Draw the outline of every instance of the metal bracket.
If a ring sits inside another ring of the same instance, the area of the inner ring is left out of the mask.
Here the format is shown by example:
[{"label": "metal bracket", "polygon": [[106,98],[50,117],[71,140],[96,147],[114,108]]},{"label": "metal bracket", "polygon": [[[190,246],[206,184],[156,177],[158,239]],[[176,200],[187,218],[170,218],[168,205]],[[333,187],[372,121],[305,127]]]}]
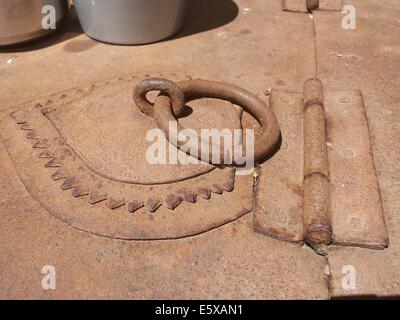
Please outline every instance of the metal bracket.
[{"label": "metal bracket", "polygon": [[389,245],[388,235],[385,224],[379,187],[373,159],[368,122],[365,111],[362,93],[356,90],[348,91],[323,90],[322,83],[316,79],[306,81],[303,94],[292,92],[271,90],[270,104],[278,119],[282,134],[281,148],[274,157],[262,165],[259,182],[256,193],[256,204],[254,216],[254,230],[275,238],[292,242],[306,241],[320,253],[330,244],[365,247],[375,249],[383,249]]}]

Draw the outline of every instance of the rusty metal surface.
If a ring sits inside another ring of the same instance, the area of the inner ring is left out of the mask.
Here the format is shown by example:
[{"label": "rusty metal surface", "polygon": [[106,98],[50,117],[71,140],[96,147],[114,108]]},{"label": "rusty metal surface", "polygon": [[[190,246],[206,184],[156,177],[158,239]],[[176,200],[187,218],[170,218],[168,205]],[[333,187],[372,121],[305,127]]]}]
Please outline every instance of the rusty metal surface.
[{"label": "rusty metal surface", "polygon": [[282,0],[282,9],[285,11],[305,13],[312,11],[318,10],[329,11],[341,11],[343,6],[343,0]]},{"label": "rusty metal surface", "polygon": [[322,82],[317,79],[306,80],[304,87],[303,95],[304,117],[303,123],[304,145],[304,173],[303,190],[304,194],[303,209],[303,214],[305,234],[305,239],[311,246],[316,247],[320,245],[329,245],[332,241],[332,230],[330,214],[330,193],[329,168],[326,141],[326,130],[323,91]]},{"label": "rusty metal surface", "polygon": [[[321,84],[314,81],[315,86],[305,89],[304,94],[293,92],[271,90],[270,103],[276,114],[282,130],[282,142],[280,150],[268,161],[261,166],[256,193],[256,202],[253,223],[256,231],[278,239],[294,242],[300,242],[307,238],[307,227],[316,232],[310,244],[320,253],[326,254],[330,251],[320,245],[332,242],[336,244],[381,249],[388,247],[388,239],[371,148],[369,130],[362,97],[360,91],[345,91],[325,90],[323,96]],[[325,132],[325,116],[320,114],[310,119],[313,130],[307,130],[304,122],[308,117],[302,113],[305,104],[305,110],[326,110],[326,137]],[[317,148],[327,147],[326,157],[323,152]],[[311,151],[310,158],[302,154]],[[323,233],[327,230],[332,232]]]},{"label": "rusty metal surface", "polygon": [[[303,249],[256,234],[251,229],[251,217],[247,215],[234,222],[194,237],[165,241],[123,241],[97,236],[71,228],[57,219],[51,217],[33,201],[28,193],[23,191],[2,145],[0,143],[0,157],[6,161],[0,161],[0,170],[10,173],[0,181],[0,202],[11,209],[2,213],[0,259],[2,285],[0,291],[0,299],[205,299],[323,299],[327,297],[326,281],[323,276],[324,260],[307,248]],[[51,264],[57,269],[57,290],[43,290],[40,285],[43,276],[40,271],[44,264]],[[10,194],[9,189],[17,191]],[[286,276],[291,279],[286,283]],[[283,280],[281,273],[286,275]]]},{"label": "rusty metal surface", "polygon": [[282,4],[282,8],[284,11],[295,12],[305,12],[305,13],[309,11],[307,4],[307,0],[281,0]]},{"label": "rusty metal surface", "polygon": [[184,93],[178,84],[172,81],[166,79],[160,78],[148,78],[143,80],[136,84],[133,93],[133,98],[136,105],[143,113],[154,118],[154,104],[151,104],[147,99],[147,94],[151,91],[160,91],[165,94],[167,94],[171,100],[171,104],[173,109],[173,112],[176,117],[179,117],[183,111],[186,102],[185,99]]},{"label": "rusty metal surface", "polygon": [[342,11],[342,9],[344,5],[345,4],[343,0],[318,0],[318,9],[324,11]]},{"label": "rusty metal surface", "polygon": [[253,223],[256,231],[261,233],[278,239],[295,242],[301,242],[304,240],[303,223],[303,194],[302,190],[303,178],[303,117],[302,94],[298,93],[287,92],[279,90],[272,90],[270,94],[269,101],[270,105],[277,117],[281,128],[282,140],[279,150],[273,157],[260,166],[258,181],[256,188],[256,200]]},{"label": "rusty metal surface", "polygon": [[[157,127],[153,120],[137,110],[130,98],[137,79],[127,76],[97,84],[71,92],[63,92],[52,98],[47,98],[3,111],[1,118],[1,136],[23,184],[35,199],[51,214],[74,227],[99,235],[123,239],[166,239],[183,237],[201,233],[236,219],[252,209],[252,176],[235,178],[235,170],[230,168],[220,169],[201,163],[197,165],[164,165],[149,165],[144,156],[149,145],[145,140],[146,131]],[[202,101],[204,109],[193,106],[193,114],[198,128],[210,125],[214,127],[240,126],[239,113],[230,105],[225,103],[226,110],[218,110],[223,116],[219,120],[215,113],[207,108],[207,101]],[[229,113],[233,121],[229,122]]]},{"label": "rusty metal surface", "polygon": [[[199,98],[211,98],[224,100],[243,108],[243,110],[255,117],[261,126],[259,135],[254,142],[254,155],[247,155],[253,157],[255,162],[260,161],[270,155],[275,148],[280,136],[280,129],[275,115],[267,104],[255,95],[248,91],[233,85],[214,81],[195,79],[197,80],[187,80],[177,83],[171,81],[166,79],[145,79],[136,86],[134,95],[136,103],[148,114],[153,115],[158,126],[162,129],[169,141],[180,149],[186,142],[179,141],[178,134],[185,129],[178,123],[176,118],[179,114],[185,102]],[[210,163],[216,158],[209,146],[209,142],[196,138],[194,146],[189,149],[197,156],[199,160],[203,160],[204,153],[207,152],[206,157]],[[152,113],[147,108],[149,104],[143,101],[146,96],[146,94],[154,90],[161,91],[162,94],[168,94],[171,98],[164,96],[158,96],[155,100]],[[219,164],[223,164],[226,156],[223,145],[216,147],[219,152],[217,159]],[[231,161],[235,165],[239,164],[236,153],[229,156]],[[169,127],[171,122],[176,124],[177,132],[170,132]]]},{"label": "rusty metal surface", "polygon": [[[326,262],[307,247],[302,248],[271,239],[253,232],[250,214],[223,226],[189,237],[165,241],[124,241],[98,236],[73,228],[47,213],[26,191],[2,145],[0,143],[0,172],[1,232],[0,255],[1,298],[53,298],[191,299],[230,298],[234,299],[293,298],[326,298],[328,294],[323,268]],[[0,87],[0,110],[29,101],[42,100],[43,108],[48,99],[58,104],[58,96],[50,93],[66,93],[66,88],[87,89],[101,79],[115,79],[130,71],[134,76],[166,77],[179,81],[183,70],[198,77],[231,83],[247,89],[262,98],[265,90],[272,87],[293,89],[300,88],[304,80],[312,76],[314,65],[314,55],[309,49],[313,42],[312,35],[312,26],[308,17],[299,14],[288,20],[278,1],[240,0],[191,0],[187,25],[180,35],[166,41],[146,46],[111,46],[93,41],[79,31],[79,27],[67,24],[60,37],[30,46],[19,52],[0,52],[0,78],[5,79]],[[199,128],[199,123],[228,123],[230,128],[241,128],[237,115],[241,113],[228,102],[203,99],[189,103],[193,110],[185,109],[184,117],[179,119],[183,126]],[[211,200],[205,200],[198,194],[197,203],[183,201],[175,210],[185,209],[189,216],[192,205],[207,211],[207,201],[217,201],[222,206],[236,206],[249,200],[231,195],[234,191],[220,195],[212,193],[209,189],[200,188],[199,192]],[[44,180],[58,194],[70,202],[81,201],[86,205],[87,196],[75,198],[72,190],[61,191],[62,180],[52,180],[50,172],[62,168],[47,168]],[[82,146],[86,135],[94,133],[96,128],[86,132],[82,126],[67,127],[67,113],[59,115],[57,111],[47,116],[56,115],[70,138],[78,139],[72,132],[79,133],[81,152],[91,145]],[[57,290],[43,290],[40,285],[42,275],[39,268],[47,264],[54,265],[57,271]],[[107,208],[108,200],[96,204],[112,219],[117,214],[142,205],[137,201],[113,210]],[[146,170],[134,173],[124,166],[118,173],[117,168],[108,167],[121,178],[146,178]],[[126,89],[126,106],[132,106],[132,86]],[[87,160],[93,163],[105,153],[99,150]],[[49,155],[41,148],[43,165]],[[104,108],[122,110],[116,105],[109,106],[105,103]],[[103,110],[102,117],[112,122],[117,117],[107,117]],[[105,195],[93,194],[93,201],[101,199]],[[167,208],[162,205],[152,216],[157,214]],[[88,112],[89,120],[97,117]],[[84,194],[88,191],[83,188],[78,193]],[[62,171],[54,177],[63,177]],[[16,134],[23,130],[15,127]],[[224,213],[218,209],[216,216]],[[166,211],[172,215],[178,211]],[[190,194],[181,193],[191,199]],[[198,172],[199,168],[189,172]]]},{"label": "rusty metal surface", "polygon": [[[165,241],[124,241],[97,236],[77,230],[48,214],[24,189],[3,147],[0,143],[0,171],[1,232],[0,253],[1,298],[54,298],[195,299],[327,298],[328,294],[323,268],[326,261],[306,247],[300,248],[253,233],[250,214],[215,229],[190,237]],[[66,88],[88,88],[100,79],[117,78],[128,72],[149,77],[166,77],[180,81],[171,74],[184,70],[198,77],[233,83],[263,97],[265,89],[273,87],[294,89],[301,87],[304,80],[313,75],[314,55],[309,49],[313,42],[311,35],[312,26],[308,17],[300,15],[288,20],[278,1],[240,0],[191,0],[187,25],[181,34],[172,39],[147,46],[111,46],[95,42],[68,24],[59,37],[40,44],[30,46],[23,51],[0,53],[0,77],[5,79],[0,87],[0,110],[42,97],[45,103],[51,93],[65,93]],[[190,102],[193,114],[179,119],[183,126],[198,128],[199,123],[229,123],[231,128],[241,127],[230,102],[207,100]],[[54,265],[57,271],[57,290],[43,290],[40,285],[42,275],[39,268],[47,264]],[[235,206],[248,200],[236,197],[226,197],[233,193],[211,194],[211,200],[225,206]],[[86,203],[87,198],[73,198],[72,190],[62,191],[59,187],[62,181],[53,180],[49,171],[43,180],[56,184],[54,192],[65,194],[66,202],[81,201]],[[175,210],[185,207],[189,215],[192,205],[207,211],[203,197],[197,196],[197,203],[182,202]],[[111,219],[117,212],[128,210],[127,205],[114,210],[106,208],[107,201],[97,203]],[[75,131],[84,137],[87,133],[79,126],[68,129],[68,135]],[[127,91],[127,104],[132,105],[132,86]],[[132,178],[134,174],[124,175],[125,168],[119,172],[115,168],[114,174]],[[198,190],[207,198],[212,191],[202,188]],[[145,178],[146,169],[136,173],[136,177]],[[129,206],[133,210],[142,204],[133,202]],[[58,96],[51,94],[53,102],[58,102]],[[94,195],[94,201],[105,195]],[[170,210],[161,206],[154,216],[161,210]],[[62,117],[64,130],[67,121]],[[48,156],[43,148],[43,157]],[[216,216],[222,213],[219,209]]]},{"label": "rusty metal surface", "polygon": [[[390,242],[389,248],[377,251],[361,248],[337,246],[331,249],[328,256],[331,278],[330,284],[332,297],[355,296],[360,297],[383,297],[398,296],[400,292],[400,272],[399,263],[400,241],[400,221],[398,212],[400,207],[400,139],[400,115],[399,102],[400,72],[399,55],[400,41],[399,36],[400,24],[389,22],[398,20],[400,7],[397,1],[386,0],[372,1],[355,0],[345,2],[354,6],[358,12],[356,30],[344,30],[338,22],[344,15],[340,13],[317,12],[314,17],[316,27],[319,77],[330,87],[346,91],[350,88],[362,89],[363,102],[369,125],[372,150],[384,211],[384,215]],[[342,287],[344,265],[352,267],[356,274],[355,287]],[[346,111],[346,104],[336,102],[332,95],[332,105]],[[353,92],[347,100],[354,95],[359,104],[358,92]],[[370,201],[364,196],[360,204],[364,208],[363,201]],[[360,166],[365,162],[360,159]],[[356,167],[356,173],[361,169]]]},{"label": "rusty metal surface", "polygon": [[[330,247],[328,256],[331,272],[329,291],[334,295],[349,295],[341,286],[343,265],[354,265],[357,271],[357,289],[350,294],[394,294],[399,292],[398,279],[398,180],[398,124],[397,92],[398,82],[398,24],[388,24],[388,17],[395,22],[397,11],[393,1],[352,1],[362,11],[357,21],[361,25],[355,32],[342,30],[340,22],[344,15],[318,10],[314,13],[316,40],[313,36],[313,24],[307,14],[293,14],[281,11],[281,1],[238,0],[239,12],[237,19],[221,27],[192,34],[190,29],[202,24],[202,10],[195,10],[197,18],[183,36],[165,42],[144,47],[111,47],[93,41],[78,34],[47,47],[15,53],[0,53],[0,75],[6,79],[1,85],[1,109],[41,96],[47,98],[49,92],[64,91],[65,87],[80,86],[111,76],[118,76],[128,70],[157,70],[169,69],[192,70],[197,76],[235,83],[261,96],[266,89],[276,87],[279,94],[285,89],[299,91],[305,79],[312,77],[317,57],[320,77],[330,88],[361,88],[364,95],[373,148],[390,237],[390,248],[381,252],[357,248]],[[3,178],[0,185],[2,209],[1,220],[0,270],[4,285],[0,293],[2,297],[81,298],[95,297],[150,298],[181,297],[185,298],[312,297],[328,297],[328,285],[322,271],[325,260],[304,247],[296,247],[250,232],[250,215],[217,229],[184,239],[165,241],[120,241],[98,237],[72,229],[47,215],[23,189],[2,146],[0,166]],[[63,278],[56,292],[44,292],[36,289],[40,281],[37,266],[50,262],[62,267]],[[31,133],[27,138],[50,170],[60,169],[60,163],[45,149],[46,141]],[[85,188],[65,190],[59,189],[67,177],[61,172],[54,171],[52,175],[57,183],[57,192],[85,196],[89,192]],[[211,17],[230,9],[225,1],[220,1],[216,12],[209,1]],[[284,92],[283,99],[295,98],[296,110],[301,107],[301,94]],[[114,210],[135,210],[143,205],[139,200]],[[98,204],[116,207],[121,204],[120,199],[113,198]],[[273,158],[262,167],[271,164],[270,177],[279,181],[279,176],[274,176],[273,164],[280,168]],[[173,207],[181,200],[167,195],[165,204]],[[15,132],[34,130],[29,124],[22,123]],[[105,194],[91,194],[92,203],[102,199]],[[210,189],[199,188],[199,192],[207,199]],[[179,120],[187,127],[193,119],[187,117]],[[148,204],[153,208],[159,205],[157,199]],[[378,30],[388,30],[377,39]],[[232,128],[241,124],[232,118]],[[272,191],[278,195],[282,189],[277,188]],[[276,223],[271,219],[265,219],[264,223]],[[302,155],[295,165],[302,165]],[[301,194],[302,190],[296,187],[292,189]],[[72,185],[74,181],[69,180],[65,187]],[[186,201],[180,205],[194,205]],[[213,102],[207,101],[207,110]],[[314,39],[318,45],[314,51]],[[186,194],[189,201],[194,197]],[[197,9],[204,5],[193,5]],[[288,195],[287,202],[292,203]]]},{"label": "rusty metal surface", "polygon": [[334,243],[340,245],[354,246],[381,249],[389,246],[389,240],[384,218],[381,197],[372,153],[369,128],[366,116],[363,97],[359,90],[339,92],[326,92],[327,139],[329,162],[331,177],[331,207],[332,225],[334,232]]}]

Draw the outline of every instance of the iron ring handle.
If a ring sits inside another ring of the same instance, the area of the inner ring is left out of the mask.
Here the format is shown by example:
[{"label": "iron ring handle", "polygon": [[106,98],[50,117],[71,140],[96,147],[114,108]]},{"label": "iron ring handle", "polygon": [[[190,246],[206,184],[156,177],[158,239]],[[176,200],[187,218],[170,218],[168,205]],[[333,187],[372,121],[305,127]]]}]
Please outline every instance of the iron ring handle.
[{"label": "iron ring handle", "polygon": [[[229,84],[219,82],[204,80],[187,80],[176,83],[183,95],[183,105],[187,102],[199,98],[214,98],[228,101],[241,107],[255,118],[260,124],[262,128],[262,134],[254,143],[254,160],[255,162],[265,158],[273,151],[280,137],[280,128],[276,117],[269,105],[255,95],[248,91],[239,87]],[[184,143],[180,142],[178,138],[178,133],[185,129],[178,122],[174,110],[179,110],[180,106],[174,108],[174,99],[169,97],[169,92],[165,92],[159,87],[151,86],[153,84],[167,81],[169,88],[173,82],[165,79],[147,79],[140,82],[137,88],[148,91],[157,90],[163,91],[155,100],[152,113],[158,127],[163,131],[170,142],[180,149]],[[205,142],[201,141],[197,136],[199,149],[197,153],[199,161],[201,159],[201,147]],[[169,122],[176,122],[177,132],[170,132]],[[223,154],[222,145],[219,149],[220,163],[223,163]],[[143,96],[143,92],[135,89],[136,94]],[[211,152],[208,157],[209,163],[213,158]],[[233,164],[237,164],[233,158]]]},{"label": "iron ring handle", "polygon": [[146,94],[151,91],[155,91],[156,90],[168,95],[172,101],[173,111],[175,116],[179,117],[181,114],[185,105],[185,98],[183,93],[180,87],[176,83],[166,79],[160,78],[150,78],[139,82],[136,86],[133,94],[133,98],[135,103],[142,112],[149,116],[153,117],[155,115],[153,113],[154,107],[147,99]]}]

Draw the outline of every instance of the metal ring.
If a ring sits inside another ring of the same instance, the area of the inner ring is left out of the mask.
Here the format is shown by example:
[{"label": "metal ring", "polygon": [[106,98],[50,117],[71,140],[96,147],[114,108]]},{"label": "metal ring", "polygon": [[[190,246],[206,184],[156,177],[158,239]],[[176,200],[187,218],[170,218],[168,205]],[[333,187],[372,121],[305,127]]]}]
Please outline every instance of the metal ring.
[{"label": "metal ring", "polygon": [[[254,150],[254,162],[266,158],[274,149],[280,137],[280,127],[275,115],[269,106],[263,101],[255,95],[246,90],[230,84],[204,80],[187,80],[177,83],[177,84],[184,96],[185,102],[199,98],[215,98],[229,101],[234,104],[240,106],[254,117],[260,124],[262,128],[262,135],[255,141]],[[154,118],[159,128],[164,131],[168,140],[179,149],[182,147],[183,143],[179,142],[178,135],[180,131],[185,129],[179,124],[173,111],[174,101],[166,95],[161,95],[156,98],[154,105],[153,112]],[[201,161],[201,150],[202,146],[208,147],[208,141],[205,142],[198,139],[198,147],[197,158]],[[169,125],[171,121],[176,122],[177,132],[170,132]],[[224,159],[223,148],[219,147],[219,156],[221,160]],[[212,163],[213,156],[211,152],[208,158],[208,162]],[[234,158],[232,164],[237,164]]]},{"label": "metal ring", "polygon": [[171,98],[172,102],[172,106],[174,114],[177,118],[181,114],[185,105],[185,100],[183,92],[177,84],[167,79],[159,78],[150,78],[143,80],[137,84],[134,90],[133,97],[134,101],[140,110],[147,115],[153,117],[154,113],[153,114],[154,107],[147,99],[146,94],[151,91],[161,91],[160,95],[161,94],[167,94]]}]

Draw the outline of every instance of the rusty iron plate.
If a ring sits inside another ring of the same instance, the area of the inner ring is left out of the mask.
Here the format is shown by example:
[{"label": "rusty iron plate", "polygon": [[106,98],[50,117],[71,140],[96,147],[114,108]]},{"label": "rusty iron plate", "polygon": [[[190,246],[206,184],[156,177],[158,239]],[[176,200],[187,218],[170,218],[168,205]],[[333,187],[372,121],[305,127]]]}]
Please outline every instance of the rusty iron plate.
[{"label": "rusty iron plate", "polygon": [[254,216],[254,229],[259,232],[281,240],[297,242],[303,241],[303,213],[302,209],[303,201],[302,189],[303,177],[303,118],[302,95],[273,89],[270,94],[269,102],[278,119],[280,125],[282,138],[280,149],[270,160],[261,166],[257,187],[256,208]]},{"label": "rusty iron plate", "polygon": [[[153,119],[141,113],[132,102],[132,91],[139,79],[148,76],[167,76],[175,81],[189,78],[184,74],[130,75],[97,83],[84,88],[76,88],[2,111],[0,132],[3,142],[25,188],[49,213],[74,227],[99,235],[123,239],[165,239],[185,237],[207,231],[236,219],[252,210],[253,176],[235,176],[235,170],[230,168],[221,169],[205,163],[189,165],[174,164],[150,165],[145,158],[146,150],[152,143],[145,140],[146,132],[156,127]],[[203,128],[240,128],[240,111],[227,102],[204,99],[189,104],[185,115],[180,121],[186,126],[197,130]]]},{"label": "rusty iron plate", "polygon": [[[332,229],[332,244],[354,246],[375,249],[383,249],[389,245],[388,235],[383,213],[379,186],[374,165],[368,123],[361,91],[341,91],[325,90],[323,101],[326,123],[326,142],[329,170],[325,173],[329,180],[329,218]],[[270,103],[280,123],[282,134],[281,148],[272,158],[261,166],[256,193],[256,204],[253,222],[256,231],[279,239],[294,242],[302,242],[306,235],[306,223],[303,218],[304,200],[304,143],[303,128],[304,116],[303,93],[272,90],[270,96]]]},{"label": "rusty iron plate", "polygon": [[343,0],[282,0],[282,9],[285,11],[305,13],[316,10],[331,11],[341,11],[343,6]]},{"label": "rusty iron plate", "polygon": [[358,90],[348,91],[326,92],[325,97],[327,124],[327,140],[331,182],[331,204],[333,235],[334,244],[357,246],[376,249],[381,249],[389,246],[389,240],[384,218],[381,196],[372,152],[368,122],[366,115],[362,93]]}]

